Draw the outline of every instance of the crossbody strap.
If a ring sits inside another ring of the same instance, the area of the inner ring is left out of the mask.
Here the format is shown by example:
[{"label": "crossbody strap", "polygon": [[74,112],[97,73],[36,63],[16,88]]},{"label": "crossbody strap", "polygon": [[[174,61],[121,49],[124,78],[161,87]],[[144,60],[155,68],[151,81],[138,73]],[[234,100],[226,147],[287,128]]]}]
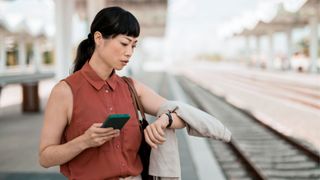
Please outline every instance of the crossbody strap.
[{"label": "crossbody strap", "polygon": [[134,87],[132,79],[129,78],[125,76],[122,77],[122,78],[128,85],[131,96],[134,104],[137,115],[138,115],[138,109],[140,112],[141,117],[142,115],[143,120],[146,120],[144,108],[143,107],[139,97],[137,93],[135,88]]}]

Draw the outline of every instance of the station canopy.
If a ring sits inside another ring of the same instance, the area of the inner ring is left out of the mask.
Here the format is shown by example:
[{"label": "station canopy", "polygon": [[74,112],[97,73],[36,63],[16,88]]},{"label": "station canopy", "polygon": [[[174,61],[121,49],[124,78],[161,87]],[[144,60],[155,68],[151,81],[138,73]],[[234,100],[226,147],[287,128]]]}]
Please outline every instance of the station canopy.
[{"label": "station canopy", "polygon": [[43,35],[48,37],[52,37],[55,33],[54,18],[54,0],[20,0],[8,1],[0,0],[0,30],[15,34],[25,33],[34,36],[38,36]]},{"label": "station canopy", "polygon": [[255,11],[248,12],[222,25],[219,31],[220,37],[244,36],[251,35],[255,35],[257,36],[267,34],[270,32],[282,32],[286,30],[291,27],[301,27],[307,25],[309,20],[309,16],[320,16],[316,11],[316,8],[320,8],[318,0],[281,0],[277,1],[266,1],[260,4]]}]

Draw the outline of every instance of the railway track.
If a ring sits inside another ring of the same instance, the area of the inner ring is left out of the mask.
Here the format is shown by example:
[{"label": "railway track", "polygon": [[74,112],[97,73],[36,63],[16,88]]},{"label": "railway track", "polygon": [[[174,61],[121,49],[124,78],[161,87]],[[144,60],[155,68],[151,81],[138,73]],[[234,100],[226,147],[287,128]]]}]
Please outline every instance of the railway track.
[{"label": "railway track", "polygon": [[233,132],[233,140],[228,144],[217,141],[211,140],[209,142],[213,152],[217,158],[224,172],[227,179],[275,179],[314,180],[320,180],[320,160],[319,153],[308,149],[298,141],[284,136],[273,129],[258,121],[252,116],[228,104],[221,98],[215,96],[210,92],[196,85],[184,77],[177,77],[178,82],[189,97],[192,102],[201,109],[215,116]]}]

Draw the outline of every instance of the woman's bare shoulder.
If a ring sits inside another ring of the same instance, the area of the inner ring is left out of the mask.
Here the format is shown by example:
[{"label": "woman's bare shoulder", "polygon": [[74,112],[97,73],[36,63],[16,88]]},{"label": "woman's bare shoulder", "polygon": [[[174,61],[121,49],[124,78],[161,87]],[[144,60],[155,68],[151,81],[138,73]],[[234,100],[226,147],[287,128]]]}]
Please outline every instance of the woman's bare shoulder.
[{"label": "woman's bare shoulder", "polygon": [[72,97],[72,91],[69,85],[64,81],[61,81],[57,83],[53,88],[51,92],[51,95],[50,96],[55,98],[62,99],[67,99],[71,97]]}]

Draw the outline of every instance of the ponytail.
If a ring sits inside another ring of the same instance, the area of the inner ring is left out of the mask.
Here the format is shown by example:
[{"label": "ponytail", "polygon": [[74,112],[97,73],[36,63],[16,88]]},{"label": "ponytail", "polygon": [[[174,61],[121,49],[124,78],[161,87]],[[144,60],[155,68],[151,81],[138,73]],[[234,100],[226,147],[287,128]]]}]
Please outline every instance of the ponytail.
[{"label": "ponytail", "polygon": [[89,34],[88,37],[88,39],[83,40],[79,45],[77,51],[76,57],[74,62],[74,66],[73,73],[74,73],[82,68],[82,67],[91,57],[94,51],[95,47],[95,45],[92,37],[90,35],[92,34]]}]

